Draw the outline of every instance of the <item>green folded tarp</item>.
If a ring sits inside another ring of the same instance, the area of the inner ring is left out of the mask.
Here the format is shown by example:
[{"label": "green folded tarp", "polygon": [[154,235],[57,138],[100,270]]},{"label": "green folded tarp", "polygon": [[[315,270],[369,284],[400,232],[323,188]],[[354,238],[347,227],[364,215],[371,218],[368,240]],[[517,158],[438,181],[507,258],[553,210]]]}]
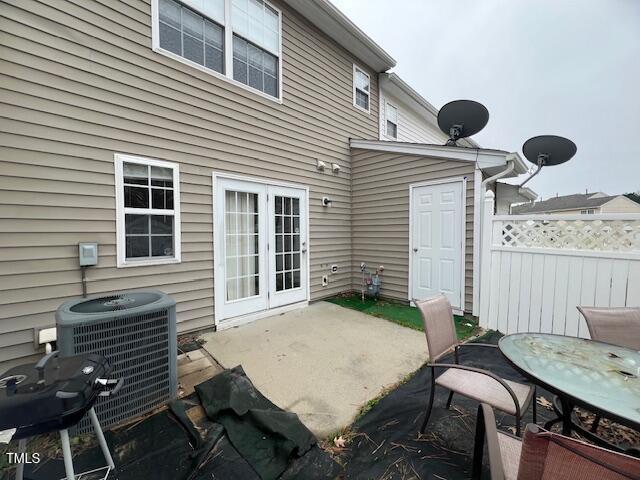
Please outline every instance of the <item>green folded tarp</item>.
[{"label": "green folded tarp", "polygon": [[221,373],[195,387],[197,393],[209,419],[223,425],[232,444],[263,480],[277,479],[285,470],[292,458],[304,455],[316,442],[315,437],[300,421],[295,414],[281,410],[260,393],[253,385],[241,367],[241,365]]}]

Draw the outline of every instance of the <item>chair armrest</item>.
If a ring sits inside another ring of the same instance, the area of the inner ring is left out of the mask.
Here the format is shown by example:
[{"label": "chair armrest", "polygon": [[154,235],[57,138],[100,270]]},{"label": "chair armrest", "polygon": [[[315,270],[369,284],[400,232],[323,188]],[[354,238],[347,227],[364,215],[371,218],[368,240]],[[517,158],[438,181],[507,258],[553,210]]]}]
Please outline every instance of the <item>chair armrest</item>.
[{"label": "chair armrest", "polygon": [[478,408],[477,413],[476,428],[474,448],[472,479],[480,479],[481,473],[485,438],[486,441],[490,472],[492,480],[505,480],[502,457],[499,445],[497,428],[493,409],[487,404],[481,403]]},{"label": "chair armrest", "polygon": [[464,365],[454,364],[432,363],[426,365],[432,369],[432,376],[434,373],[435,368],[451,368],[469,371],[487,376],[498,382],[501,386],[505,388],[513,400],[516,411],[516,417],[519,418],[521,414],[519,401],[515,393],[507,383],[500,377],[492,372],[477,368]]}]

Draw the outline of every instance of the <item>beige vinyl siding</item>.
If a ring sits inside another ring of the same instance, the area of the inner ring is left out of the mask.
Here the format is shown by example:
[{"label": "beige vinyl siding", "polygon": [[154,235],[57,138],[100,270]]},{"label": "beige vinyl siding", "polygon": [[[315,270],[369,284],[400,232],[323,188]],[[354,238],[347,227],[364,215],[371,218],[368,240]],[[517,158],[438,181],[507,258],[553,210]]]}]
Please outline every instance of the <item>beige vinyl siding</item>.
[{"label": "beige vinyl siding", "polygon": [[360,290],[362,282],[359,265],[364,262],[372,269],[380,265],[386,267],[382,275],[382,296],[408,301],[409,217],[409,186],[414,183],[457,177],[467,177],[466,203],[465,295],[465,310],[471,313],[473,301],[473,260],[474,164],[470,162],[449,161],[421,156],[356,149],[352,151],[353,186],[352,199],[353,289]]},{"label": "beige vinyl siding", "polygon": [[[339,292],[351,287],[351,174],[349,137],[377,138],[377,77],[371,72],[372,110],[369,116],[352,105],[352,64],[358,61],[296,13],[278,1],[272,2],[283,11],[283,104],[271,101],[240,87],[151,51],[151,2],[142,0],[110,1],[11,0],[2,4],[0,24],[0,279],[0,346],[0,362],[33,355],[33,327],[53,326],[55,309],[65,300],[81,295],[80,273],[77,262],[77,242],[99,242],[99,266],[87,270],[89,294],[144,287],[159,288],[177,299],[179,332],[213,326],[214,303],[213,278],[212,171],[226,172],[306,185],[310,190],[310,280],[312,300]],[[180,164],[181,197],[182,263],[116,269],[116,247],[114,153],[123,153],[173,162]],[[340,175],[316,170],[317,159],[341,165]],[[321,287],[321,277],[334,262],[341,268],[327,287]],[[326,195],[335,200],[331,209],[323,209],[320,199]]]}]

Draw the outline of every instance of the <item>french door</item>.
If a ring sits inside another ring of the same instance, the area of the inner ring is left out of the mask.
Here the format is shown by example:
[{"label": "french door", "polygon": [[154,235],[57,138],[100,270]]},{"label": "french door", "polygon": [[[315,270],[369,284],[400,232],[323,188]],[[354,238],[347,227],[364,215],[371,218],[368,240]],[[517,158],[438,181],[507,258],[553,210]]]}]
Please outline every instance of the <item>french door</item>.
[{"label": "french door", "polygon": [[229,319],[307,300],[307,207],[306,190],[224,178],[217,178],[214,185],[216,217],[214,246],[215,262],[216,317],[219,322]]}]

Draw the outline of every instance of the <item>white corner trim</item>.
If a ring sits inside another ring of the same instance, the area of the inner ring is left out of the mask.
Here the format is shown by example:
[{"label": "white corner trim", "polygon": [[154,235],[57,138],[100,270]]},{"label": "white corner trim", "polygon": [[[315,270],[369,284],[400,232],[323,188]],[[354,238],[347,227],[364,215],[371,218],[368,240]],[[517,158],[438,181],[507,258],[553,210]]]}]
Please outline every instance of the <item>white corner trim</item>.
[{"label": "white corner trim", "polygon": [[[368,114],[370,114],[371,106],[371,77],[365,69],[358,65],[354,63],[353,65],[352,88],[352,94],[353,106],[359,110]],[[369,109],[365,109],[359,106],[356,101],[356,72],[359,71],[368,77],[369,85],[369,91],[365,92],[368,96],[368,100],[367,104]]]},{"label": "white corner trim", "polygon": [[[116,236],[117,268],[145,266],[179,263],[181,262],[181,226],[180,203],[180,177],[178,164],[155,159],[125,154],[115,153],[114,158],[116,212]],[[132,259],[126,260],[125,217],[125,213],[132,213],[165,215],[171,210],[159,210],[151,208],[145,209],[131,209],[124,206],[123,162],[168,168],[172,169],[173,177],[174,208],[172,212],[174,219],[174,257],[143,258],[138,260]]]},{"label": "white corner trim", "polygon": [[[233,78],[233,30],[231,26],[231,0],[225,0],[225,24],[221,26],[224,28],[224,57],[225,73],[221,73],[206,67],[160,47],[159,36],[159,0],[151,0],[152,34],[152,50],[157,53],[194,68],[259,96],[268,100],[279,104],[283,104],[282,71],[282,11],[266,0],[261,0],[271,8],[278,13],[279,25],[278,78],[278,97],[274,97],[263,92],[248,85],[238,81]],[[191,5],[188,5],[201,15],[208,18],[207,15],[201,12],[196,8]],[[265,50],[272,54],[276,53],[265,49]],[[211,20],[219,25],[217,20]]]}]

